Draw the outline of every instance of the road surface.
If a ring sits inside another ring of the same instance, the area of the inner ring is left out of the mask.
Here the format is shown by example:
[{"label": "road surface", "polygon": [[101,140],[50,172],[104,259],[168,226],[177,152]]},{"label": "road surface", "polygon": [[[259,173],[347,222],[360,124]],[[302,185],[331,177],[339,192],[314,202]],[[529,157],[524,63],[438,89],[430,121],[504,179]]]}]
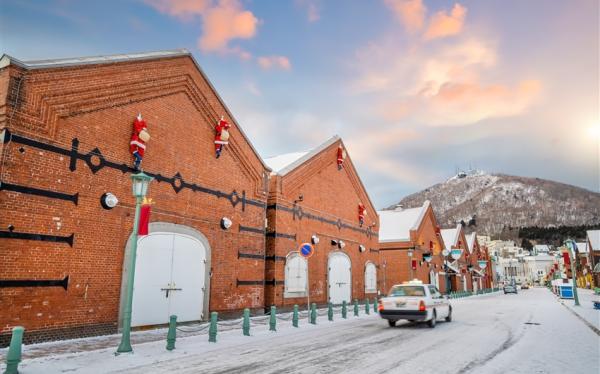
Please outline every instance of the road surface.
[{"label": "road surface", "polygon": [[353,317],[343,321],[338,314],[334,322],[329,322],[326,317],[320,317],[317,326],[307,325],[305,320],[299,329],[290,328],[291,322],[280,322],[278,332],[268,332],[265,327],[254,329],[252,337],[243,337],[239,330],[226,332],[219,335],[217,344],[208,343],[205,335],[178,339],[176,351],[170,352],[164,350],[164,341],[134,345],[135,354],[115,357],[111,349],[27,360],[21,365],[22,373],[101,373],[110,372],[133,373],[374,373],[594,373],[600,372],[600,337],[566,308],[547,289],[537,288],[522,291],[517,295],[487,295],[463,299],[454,303],[454,320],[450,323],[440,322],[433,330],[424,324],[404,323],[392,328],[376,315]]}]

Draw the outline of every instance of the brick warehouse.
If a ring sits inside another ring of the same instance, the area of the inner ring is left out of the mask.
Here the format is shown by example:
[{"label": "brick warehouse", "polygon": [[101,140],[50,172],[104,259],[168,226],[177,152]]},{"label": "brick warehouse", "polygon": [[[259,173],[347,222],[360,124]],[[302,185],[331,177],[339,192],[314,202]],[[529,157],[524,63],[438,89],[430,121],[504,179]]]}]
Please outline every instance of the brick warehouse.
[{"label": "brick warehouse", "polygon": [[437,221],[430,202],[426,201],[421,207],[406,209],[399,207],[393,210],[387,210],[379,211],[381,225],[379,235],[379,245],[381,253],[382,268],[384,269],[383,281],[388,290],[392,285],[413,279],[418,279],[426,283],[434,284],[442,292],[446,292],[445,275],[443,268],[443,260],[441,252],[444,247]]},{"label": "brick warehouse", "polygon": [[[264,279],[274,280],[265,287],[265,297],[267,305],[289,306],[295,304],[304,305],[310,292],[310,302],[339,304],[345,301],[376,297],[378,289],[379,257],[377,233],[379,222],[376,212],[341,140],[335,136],[311,151],[288,154],[264,159],[273,170],[270,183],[267,216],[268,220],[267,235],[267,259]],[[297,253],[300,244],[313,242],[315,253],[307,261]]]},{"label": "brick warehouse", "polygon": [[[472,279],[472,290],[475,291],[485,288],[491,288],[491,273],[490,269],[491,267],[488,254],[486,248],[481,246],[477,238],[476,232],[473,232],[466,237],[469,254],[468,261],[470,265],[470,271]],[[483,268],[479,265],[485,263]]]},{"label": "brick warehouse", "polygon": [[[182,321],[206,318],[208,310],[227,312],[249,307],[262,310],[265,304],[263,283],[265,238],[264,233],[269,171],[189,52],[178,50],[152,53],[89,58],[22,62],[6,55],[0,60],[0,127],[1,135],[0,224],[0,343],[6,346],[12,326],[22,325],[27,329],[26,342],[117,332],[122,315],[123,280],[128,269],[123,266],[129,254],[134,206],[129,175],[134,172],[129,146],[134,118],[141,112],[151,135],[142,165],[144,171],[155,178],[149,189],[149,197],[154,200],[149,235],[139,241],[133,315],[134,326],[167,322],[169,313],[180,314]],[[229,142],[219,159],[215,157],[215,127],[221,117],[231,125]],[[119,198],[119,204],[111,211],[102,207],[101,198],[107,191]],[[234,223],[228,230],[221,228],[220,223],[225,216]],[[193,306],[181,311],[182,302]]]},{"label": "brick warehouse", "polygon": [[456,228],[448,229],[442,229],[441,233],[446,249],[450,251],[453,250],[460,250],[460,256],[456,259],[450,255],[448,258],[448,268],[452,291],[465,291],[472,290],[472,278],[469,269],[470,262],[469,257],[469,252],[466,238],[462,224],[457,224]]}]

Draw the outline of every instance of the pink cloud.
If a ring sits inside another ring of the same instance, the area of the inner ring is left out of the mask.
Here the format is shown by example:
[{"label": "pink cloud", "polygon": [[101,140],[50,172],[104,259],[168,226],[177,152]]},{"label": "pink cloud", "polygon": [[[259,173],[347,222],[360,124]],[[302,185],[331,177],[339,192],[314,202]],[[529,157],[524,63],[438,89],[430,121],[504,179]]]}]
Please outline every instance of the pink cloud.
[{"label": "pink cloud", "polygon": [[274,69],[289,70],[291,69],[291,64],[288,58],[284,56],[264,56],[256,58],[260,67],[266,70]]},{"label": "pink cloud", "polygon": [[421,30],[423,27],[426,14],[426,8],[421,0],[385,0],[385,5],[392,10],[399,21],[403,24],[407,31],[414,32]]},{"label": "pink cloud", "polygon": [[196,16],[202,15],[207,8],[211,5],[211,0],[144,0],[145,3],[153,7],[162,13],[179,18],[185,21],[190,21]]},{"label": "pink cloud", "polygon": [[203,33],[197,42],[202,51],[227,51],[229,41],[233,39],[249,39],[255,36],[258,24],[258,20],[252,12],[243,9],[241,3],[236,0],[220,0],[217,6],[211,7],[202,13],[204,22]]},{"label": "pink cloud", "polygon": [[444,11],[439,11],[432,16],[424,36],[426,40],[445,37],[458,34],[460,33],[463,27],[467,13],[467,9],[463,6],[457,3],[452,9],[449,14]]},{"label": "pink cloud", "polygon": [[245,10],[239,0],[144,0],[145,3],[153,7],[160,12],[187,22],[199,19],[203,22],[202,33],[198,39],[198,47],[205,52],[215,52],[237,56],[243,60],[248,60],[252,58],[251,54],[238,47],[233,47],[229,45],[232,40],[239,39],[251,39],[256,35],[259,21],[251,11]]}]

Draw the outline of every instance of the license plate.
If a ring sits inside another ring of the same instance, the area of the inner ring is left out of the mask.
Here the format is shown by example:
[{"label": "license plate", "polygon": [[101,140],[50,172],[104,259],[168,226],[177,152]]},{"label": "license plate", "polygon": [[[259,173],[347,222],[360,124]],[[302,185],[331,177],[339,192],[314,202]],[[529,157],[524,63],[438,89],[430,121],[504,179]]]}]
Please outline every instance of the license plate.
[{"label": "license plate", "polygon": [[404,301],[398,301],[397,303],[396,301],[396,306],[398,307],[406,305],[406,302]]}]

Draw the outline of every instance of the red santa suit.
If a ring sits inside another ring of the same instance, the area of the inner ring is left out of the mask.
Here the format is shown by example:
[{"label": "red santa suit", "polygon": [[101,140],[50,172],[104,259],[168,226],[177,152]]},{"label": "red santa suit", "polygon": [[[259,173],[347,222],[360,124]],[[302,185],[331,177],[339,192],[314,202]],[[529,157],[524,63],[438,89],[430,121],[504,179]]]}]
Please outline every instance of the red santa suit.
[{"label": "red santa suit", "polygon": [[358,208],[358,213],[359,223],[361,227],[362,227],[364,223],[364,219],[366,214],[366,207],[361,203],[359,203]]},{"label": "red santa suit", "polygon": [[140,138],[140,132],[144,131],[147,132],[147,127],[146,122],[142,118],[140,114],[135,120],[133,126],[133,131],[130,142],[130,151],[135,158],[135,168],[138,169],[144,155],[146,147],[145,141]]},{"label": "red santa suit", "polygon": [[228,144],[228,140],[229,136],[228,130],[231,126],[222,116],[215,128],[215,139],[214,141],[215,145],[216,157],[219,158],[224,145]]},{"label": "red santa suit", "polygon": [[341,170],[342,168],[342,166],[346,156],[345,151],[341,145],[338,147],[337,154],[337,161],[338,169]]}]

